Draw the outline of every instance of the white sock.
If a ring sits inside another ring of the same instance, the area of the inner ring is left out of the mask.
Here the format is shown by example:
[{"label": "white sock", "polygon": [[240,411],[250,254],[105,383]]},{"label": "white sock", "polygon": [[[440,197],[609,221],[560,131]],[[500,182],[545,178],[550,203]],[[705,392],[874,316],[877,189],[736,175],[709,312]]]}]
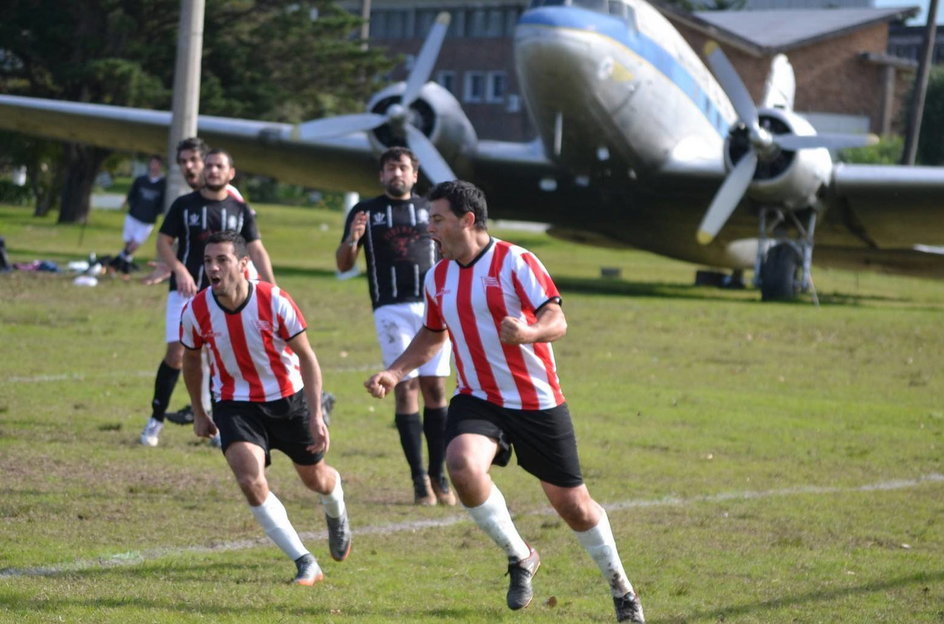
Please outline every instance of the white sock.
[{"label": "white sock", "polygon": [[335,469],[336,479],[336,483],[331,493],[320,496],[326,515],[332,518],[339,518],[344,514],[346,509],[340,475]]},{"label": "white sock", "polygon": [[479,527],[485,531],[499,547],[503,549],[509,557],[518,560],[526,558],[530,553],[530,549],[521,537],[514,525],[503,495],[493,482],[491,491],[485,502],[476,507],[465,507]]},{"label": "white sock", "polygon": [[289,520],[285,508],[278,498],[270,491],[265,501],[259,506],[250,506],[251,511],[269,538],[293,561],[310,552],[303,545],[296,531]]},{"label": "white sock", "polygon": [[579,541],[596,563],[605,579],[609,583],[613,596],[622,596],[629,592],[635,593],[621,563],[607,514],[601,509],[602,515],[597,525],[589,530],[575,533]]}]

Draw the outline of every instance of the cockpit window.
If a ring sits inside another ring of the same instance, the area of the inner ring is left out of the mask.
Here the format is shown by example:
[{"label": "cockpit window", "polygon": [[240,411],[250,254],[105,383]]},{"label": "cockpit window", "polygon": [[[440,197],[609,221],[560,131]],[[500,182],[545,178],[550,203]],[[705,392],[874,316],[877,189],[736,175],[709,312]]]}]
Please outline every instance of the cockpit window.
[{"label": "cockpit window", "polygon": [[573,0],[572,5],[597,12],[604,13],[608,13],[607,4],[607,0]]}]

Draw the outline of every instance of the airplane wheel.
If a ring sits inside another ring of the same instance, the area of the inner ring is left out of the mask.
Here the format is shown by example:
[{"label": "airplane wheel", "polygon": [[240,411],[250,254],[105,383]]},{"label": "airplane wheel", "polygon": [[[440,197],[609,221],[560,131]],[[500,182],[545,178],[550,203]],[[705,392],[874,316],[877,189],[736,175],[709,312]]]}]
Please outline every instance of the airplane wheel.
[{"label": "airplane wheel", "polygon": [[793,300],[797,295],[798,273],[801,267],[801,262],[798,253],[790,244],[782,243],[774,246],[768,250],[766,257],[761,268],[761,292],[763,301],[784,300]]}]

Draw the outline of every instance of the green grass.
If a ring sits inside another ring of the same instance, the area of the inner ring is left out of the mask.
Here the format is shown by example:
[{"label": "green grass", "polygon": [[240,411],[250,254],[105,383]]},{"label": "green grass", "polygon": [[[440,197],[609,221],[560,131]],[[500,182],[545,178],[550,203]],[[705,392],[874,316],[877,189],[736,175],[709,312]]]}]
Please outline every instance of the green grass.
[{"label": "green grass", "polygon": [[[533,233],[497,231],[538,253],[562,289],[570,332],[554,348],[578,433],[585,475],[594,497],[607,506],[629,575],[641,593],[650,623],[776,622],[944,622],[944,480],[944,338],[944,283],[872,274],[816,270],[820,303],[762,304],[756,291],[722,291],[692,286],[694,267],[639,252],[572,246]],[[286,457],[276,453],[268,477],[307,544],[325,567],[327,581],[313,589],[288,586],[293,567],[258,529],[218,452],[196,441],[186,427],[167,428],[156,450],[138,446],[163,345],[164,287],[104,277],[96,288],[75,287],[69,275],[14,272],[0,278],[0,622],[483,622],[612,622],[612,607],[598,572],[565,526],[550,512],[536,482],[515,466],[493,471],[524,536],[543,553],[534,605],[519,614],[506,610],[503,556],[459,509],[414,508],[409,479],[392,424],[392,402],[371,400],[360,384],[380,364],[363,277],[341,283],[333,275],[333,249],[340,236],[341,214],[326,211],[258,205],[260,225],[279,280],[305,311],[328,389],[338,396],[328,460],[342,472],[355,535],[354,553],[341,565],[329,560],[318,503],[298,482]],[[87,227],[54,225],[55,215],[35,220],[28,209],[0,205],[0,232],[14,261],[48,259],[61,263],[119,250],[122,213],[95,210]],[[619,267],[622,279],[600,279],[600,267]],[[180,384],[173,406],[187,402]],[[149,243],[138,261],[154,257]]]}]

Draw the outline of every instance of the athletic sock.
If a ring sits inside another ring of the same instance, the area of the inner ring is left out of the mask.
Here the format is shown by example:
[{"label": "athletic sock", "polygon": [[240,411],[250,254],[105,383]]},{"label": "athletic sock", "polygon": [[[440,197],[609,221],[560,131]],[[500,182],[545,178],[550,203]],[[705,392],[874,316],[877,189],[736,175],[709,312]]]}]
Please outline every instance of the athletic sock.
[{"label": "athletic sock", "polygon": [[425,476],[422,459],[422,424],[420,420],[420,414],[416,412],[411,414],[395,414],[395,420],[404,454],[410,467],[411,475],[415,484]]},{"label": "athletic sock", "polygon": [[581,544],[596,563],[604,578],[608,582],[613,596],[623,596],[629,592],[635,593],[621,563],[607,514],[602,508],[600,520],[596,526],[586,531],[580,532],[574,532]]},{"label": "athletic sock", "polygon": [[335,469],[336,478],[336,482],[332,491],[328,495],[321,494],[320,498],[324,508],[325,514],[332,518],[339,518],[344,514],[346,509],[340,475]]},{"label": "athletic sock", "polygon": [[268,537],[293,561],[309,553],[302,543],[296,531],[289,520],[285,508],[278,498],[270,491],[264,502],[258,506],[250,506],[250,509]]},{"label": "athletic sock", "polygon": [[530,549],[521,537],[514,524],[506,505],[504,497],[497,486],[493,482],[491,492],[485,501],[477,507],[465,507],[479,527],[486,532],[498,546],[504,550],[509,557],[518,560],[526,558],[530,553]]},{"label": "athletic sock", "polygon": [[156,420],[163,422],[165,414],[169,406],[170,399],[172,395],[181,371],[170,366],[166,362],[162,360],[157,372],[155,380],[154,393],[152,403],[152,417]]},{"label": "athletic sock", "polygon": [[447,411],[446,407],[440,408],[424,408],[423,419],[423,429],[426,439],[429,460],[428,467],[428,473],[432,481],[438,485],[441,481],[444,475],[443,471],[445,455],[445,431]]}]

